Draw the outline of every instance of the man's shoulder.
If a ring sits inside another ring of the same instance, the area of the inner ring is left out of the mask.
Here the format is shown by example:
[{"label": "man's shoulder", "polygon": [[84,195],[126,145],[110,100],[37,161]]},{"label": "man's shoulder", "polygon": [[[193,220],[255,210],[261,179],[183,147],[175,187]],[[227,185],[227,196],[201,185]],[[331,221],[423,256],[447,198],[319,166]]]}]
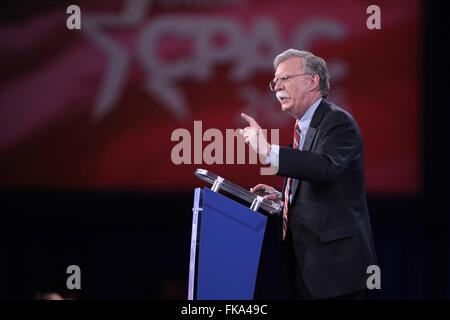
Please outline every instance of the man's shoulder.
[{"label": "man's shoulder", "polygon": [[357,122],[350,112],[328,100],[324,99],[323,101],[325,106],[325,110],[323,120],[324,122],[332,124],[337,124],[346,123],[353,126],[359,130],[359,126],[358,126]]}]

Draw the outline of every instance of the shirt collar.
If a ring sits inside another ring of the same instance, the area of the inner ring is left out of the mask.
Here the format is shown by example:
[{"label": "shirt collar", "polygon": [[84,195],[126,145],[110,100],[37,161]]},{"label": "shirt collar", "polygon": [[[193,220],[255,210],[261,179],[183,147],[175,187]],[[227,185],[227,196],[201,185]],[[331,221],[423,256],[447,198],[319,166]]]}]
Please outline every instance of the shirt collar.
[{"label": "shirt collar", "polygon": [[302,133],[306,133],[308,129],[313,116],[317,108],[321,102],[322,101],[322,97],[320,97],[310,106],[299,120],[299,126]]}]

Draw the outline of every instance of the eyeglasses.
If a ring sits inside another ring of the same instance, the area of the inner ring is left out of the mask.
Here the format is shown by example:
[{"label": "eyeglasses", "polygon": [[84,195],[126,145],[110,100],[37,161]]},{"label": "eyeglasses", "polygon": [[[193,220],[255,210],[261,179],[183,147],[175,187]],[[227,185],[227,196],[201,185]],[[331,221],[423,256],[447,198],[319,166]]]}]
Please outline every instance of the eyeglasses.
[{"label": "eyeglasses", "polygon": [[290,78],[304,75],[308,75],[311,73],[301,73],[303,74],[287,75],[283,76],[277,79],[274,79],[269,82],[269,87],[271,91],[275,91],[275,88],[279,81],[283,81],[282,82],[289,80]]}]

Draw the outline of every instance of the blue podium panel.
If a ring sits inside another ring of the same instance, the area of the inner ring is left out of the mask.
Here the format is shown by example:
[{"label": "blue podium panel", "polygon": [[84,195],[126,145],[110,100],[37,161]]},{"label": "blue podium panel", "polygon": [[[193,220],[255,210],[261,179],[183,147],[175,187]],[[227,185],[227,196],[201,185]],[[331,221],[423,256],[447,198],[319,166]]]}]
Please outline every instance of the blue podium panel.
[{"label": "blue podium panel", "polygon": [[200,300],[215,299],[219,300],[226,299],[253,299],[261,249],[263,241],[267,217],[244,206],[222,195],[205,188],[203,196],[203,210],[201,216],[199,239],[196,298]]}]

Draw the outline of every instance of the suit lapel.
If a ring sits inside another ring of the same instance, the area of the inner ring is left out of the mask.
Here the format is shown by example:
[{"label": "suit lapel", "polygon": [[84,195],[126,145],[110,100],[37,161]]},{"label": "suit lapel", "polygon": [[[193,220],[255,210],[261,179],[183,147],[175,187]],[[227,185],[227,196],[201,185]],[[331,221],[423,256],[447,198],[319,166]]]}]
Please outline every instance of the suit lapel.
[{"label": "suit lapel", "polygon": [[[285,189],[287,185],[287,182],[288,178],[285,178],[283,184],[281,191],[282,189],[282,200],[284,203],[284,199]],[[292,144],[288,144],[288,147],[292,148],[293,145]]]},{"label": "suit lapel", "polygon": [[[319,105],[314,114],[307,132],[303,146],[302,151],[310,151],[315,138],[317,134],[317,127],[320,123],[326,110],[329,105],[325,99],[323,99]],[[292,183],[292,194],[295,196],[298,187],[300,183],[299,179],[294,179]]]},{"label": "suit lapel", "polygon": [[317,132],[317,129],[313,127],[310,126],[308,130],[306,135],[304,144],[302,150],[306,151],[310,151],[311,147]]}]

